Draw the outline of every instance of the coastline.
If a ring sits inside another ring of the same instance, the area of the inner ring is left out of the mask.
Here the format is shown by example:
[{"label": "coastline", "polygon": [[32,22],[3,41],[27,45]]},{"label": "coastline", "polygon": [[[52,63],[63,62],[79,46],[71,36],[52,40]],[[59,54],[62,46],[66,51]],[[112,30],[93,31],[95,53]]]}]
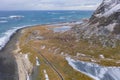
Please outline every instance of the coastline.
[{"label": "coastline", "polygon": [[[64,23],[48,24],[37,25],[31,26],[27,26],[19,29],[14,32],[13,35],[12,34],[9,40],[6,44],[0,51],[0,61],[1,59],[0,64],[1,64],[0,71],[1,72],[3,73],[1,74],[0,74],[0,80],[9,80],[7,79],[12,80],[19,80],[17,79],[22,80],[28,79],[27,77],[29,76],[30,79],[30,74],[32,73],[32,71],[29,72],[31,73],[27,75],[26,74],[25,68],[24,70],[23,68],[27,67],[25,66],[20,66],[22,65],[26,65],[22,63],[26,60],[22,60],[25,58],[25,55],[21,54],[18,54],[19,50],[17,45],[18,43],[19,37],[21,36],[22,32],[22,30],[29,28],[31,28],[39,26],[51,26],[56,25],[54,26],[69,25],[67,24],[71,25],[72,23],[72,25],[76,23],[74,22],[66,22]],[[31,66],[26,68],[30,69],[33,69],[33,67],[31,63],[29,61],[29,60],[25,63],[29,63],[29,64],[27,64]],[[7,77],[6,76],[7,76],[6,74],[11,75]],[[4,65],[4,62],[8,62],[6,63]],[[21,69],[17,69],[21,67],[22,67]],[[1,77],[2,76],[4,75],[5,77]],[[23,69],[23,70],[21,73],[22,68]],[[2,66],[3,64],[3,68]],[[2,68],[2,72],[1,70]]]},{"label": "coastline", "polygon": [[[16,33],[13,34],[10,39],[4,47],[4,49],[3,47],[1,51],[0,52],[0,61],[1,67],[0,68],[0,72],[2,72],[0,78],[0,80],[9,80],[7,79],[12,80],[18,80],[19,76],[18,78],[18,72],[16,60],[14,55],[13,50],[17,49],[16,48],[16,44],[20,34],[20,30],[17,30]],[[8,76],[8,77],[5,76],[9,75]],[[1,77],[4,76],[6,77]]]},{"label": "coastline", "polygon": [[[9,80],[7,79],[12,80],[18,80],[20,76],[19,76],[18,72],[19,73],[18,65],[22,64],[20,63],[23,63],[18,61],[23,60],[21,59],[25,57],[19,54],[16,53],[20,51],[17,51],[18,49],[17,45],[19,38],[21,34],[21,31],[27,28],[29,28],[39,26],[54,25],[55,25],[59,23],[54,24],[44,24],[40,25],[28,26],[21,28],[17,30],[11,35],[9,40],[6,44],[0,51],[0,66],[1,64],[0,69],[0,73],[1,71],[0,76],[0,80]],[[23,77],[19,80],[23,80],[27,78],[27,76],[26,78],[23,74],[21,77]],[[63,24],[64,23],[60,23],[58,24]],[[9,75],[8,76],[8,77],[5,76]],[[67,23],[66,21],[65,24]],[[70,23],[72,22],[67,22]]]},{"label": "coastline", "polygon": [[[64,23],[50,24],[38,25],[30,26],[19,29],[10,37],[10,39],[3,49],[0,52],[0,64],[4,66],[0,67],[0,70],[3,69],[3,72],[1,71],[3,74],[0,73],[0,79],[1,80],[25,80],[38,79],[35,77],[39,77],[38,74],[40,75],[39,71],[36,71],[41,69],[36,65],[35,64],[34,60],[36,56],[38,59],[38,55],[35,54],[38,53],[34,50],[35,51],[31,52],[32,47],[30,46],[25,46],[22,48],[30,47],[30,48],[27,53],[23,51],[22,50],[19,44],[19,38],[24,35],[29,34],[29,36],[25,37],[24,36],[23,43],[26,44],[26,42],[24,40],[28,39],[27,40],[30,45],[28,38],[29,39],[33,40],[33,45],[36,47],[34,44],[36,44],[36,42],[38,42],[39,46],[38,47],[40,47],[41,45],[41,49],[39,49],[45,57],[47,57],[50,62],[55,65],[64,64],[68,67],[70,67],[67,69],[71,69],[71,72],[78,73],[79,73],[79,76],[73,76],[76,78],[83,76],[82,78],[91,80],[90,76],[80,73],[73,69],[70,68],[72,67],[67,65],[69,65],[65,59],[65,57],[71,56],[73,59],[82,61],[95,63],[107,66],[119,66],[119,64],[108,64],[109,62],[102,64],[102,60],[107,60],[107,58],[103,58],[99,57],[99,59],[91,58],[91,56],[90,54],[85,52],[81,53],[79,52],[80,48],[83,52],[83,48],[86,49],[88,48],[85,46],[90,46],[89,44],[84,41],[77,41],[74,35],[71,30],[74,26],[79,25],[75,23],[77,22],[68,22]],[[67,31],[65,31],[65,33],[58,30],[58,32],[55,32],[54,29],[61,29],[59,28],[63,26],[71,26],[71,29]],[[56,60],[55,62],[50,59],[50,57],[55,58],[54,56],[58,56],[57,57],[64,62],[61,62],[61,63],[58,61],[59,64],[56,64]],[[11,75],[7,77],[6,78],[2,77],[1,76],[7,76],[6,74]],[[75,50],[78,52],[72,52],[72,49],[77,49]],[[34,59],[32,56],[32,58],[29,56],[34,55]],[[49,43],[48,44],[47,40],[51,42],[51,43]],[[52,51],[53,54],[48,53]],[[64,71],[62,75],[64,78]],[[59,46],[61,42],[62,46]],[[49,48],[46,48],[46,46],[49,46]],[[64,46],[65,48],[66,49],[62,49]],[[56,78],[56,80],[59,80],[57,77]],[[50,44],[54,44],[54,46],[53,46]],[[46,37],[45,39],[44,41],[44,37]],[[41,44],[39,44],[40,41]],[[95,47],[97,45],[96,43]],[[100,60],[101,62],[101,63],[99,62]],[[58,67],[57,67],[58,69],[60,68]],[[91,49],[93,48],[92,46]],[[32,62],[30,61],[33,60]],[[62,73],[61,69],[60,70]],[[71,75],[70,73],[69,76]],[[30,37],[31,35],[31,39]],[[43,44],[42,42],[43,40]],[[57,44],[56,42],[57,40]],[[71,49],[69,49],[70,47]],[[68,48],[68,52],[67,50]],[[60,52],[58,51],[60,50]],[[44,60],[43,62],[45,62]],[[11,68],[12,66],[12,70]],[[40,33],[42,34],[39,34]],[[62,53],[61,51],[62,50]],[[49,52],[46,52],[47,51]],[[11,79],[10,77],[11,76]]]},{"label": "coastline", "polygon": [[[0,80],[80,80],[78,79],[87,80],[120,80],[119,74],[120,74],[120,37],[120,28],[119,8],[115,8],[119,6],[119,0],[114,1],[110,1],[104,0],[96,10],[97,11],[90,11],[84,12],[80,11],[80,13],[75,11],[66,12],[62,11],[58,12],[50,11],[43,11],[38,12],[34,11],[23,11],[21,14],[21,11],[15,11],[17,12],[12,11],[8,13],[3,11],[3,12],[0,16],[1,21],[0,42]],[[26,25],[27,25],[19,27],[19,25]],[[21,15],[14,15],[18,13]],[[78,21],[72,21],[76,19]],[[12,27],[16,25],[18,27]],[[32,24],[28,26],[27,24]]]},{"label": "coastline", "polygon": [[21,31],[24,29],[28,28],[29,27],[26,27],[22,28],[21,28],[15,31],[17,32],[13,33],[13,36],[12,34],[9,40],[6,44],[0,51],[0,66],[1,64],[0,69],[0,73],[1,71],[0,76],[0,80],[23,80],[18,78],[20,77],[18,73],[19,71],[18,72],[19,68],[18,70],[18,63],[19,65],[18,60],[20,61],[19,58],[20,60],[19,56],[21,55],[15,56],[18,54],[14,52],[16,51],[14,50],[17,50],[17,45],[19,38],[21,34]]}]

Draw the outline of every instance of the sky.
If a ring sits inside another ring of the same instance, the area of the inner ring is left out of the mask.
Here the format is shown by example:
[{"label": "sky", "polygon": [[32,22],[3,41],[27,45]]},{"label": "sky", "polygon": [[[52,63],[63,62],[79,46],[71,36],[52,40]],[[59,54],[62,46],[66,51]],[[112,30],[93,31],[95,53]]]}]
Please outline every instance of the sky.
[{"label": "sky", "polygon": [[99,6],[102,1],[103,0],[0,0],[0,10],[94,10]]}]

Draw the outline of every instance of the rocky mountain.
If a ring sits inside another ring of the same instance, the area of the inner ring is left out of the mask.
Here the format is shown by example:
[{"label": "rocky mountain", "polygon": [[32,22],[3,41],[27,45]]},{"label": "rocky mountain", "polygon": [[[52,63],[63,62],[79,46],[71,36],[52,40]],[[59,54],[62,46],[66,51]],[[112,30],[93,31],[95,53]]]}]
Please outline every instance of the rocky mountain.
[{"label": "rocky mountain", "polygon": [[84,22],[80,25],[77,25],[75,29],[74,27],[74,29],[79,37],[81,38],[88,39],[93,38],[91,39],[95,38],[94,40],[96,39],[100,41],[103,45],[104,46],[109,46],[107,45],[114,47],[116,46],[116,41],[117,43],[120,39],[120,0],[103,0],[103,2],[101,4],[93,14],[89,20],[88,22]]},{"label": "rocky mountain", "polygon": [[106,29],[107,30],[116,34],[120,34],[120,0],[104,0],[102,3],[95,12],[92,17],[91,16],[90,22],[94,24],[95,23],[99,22],[98,27],[104,26]]}]

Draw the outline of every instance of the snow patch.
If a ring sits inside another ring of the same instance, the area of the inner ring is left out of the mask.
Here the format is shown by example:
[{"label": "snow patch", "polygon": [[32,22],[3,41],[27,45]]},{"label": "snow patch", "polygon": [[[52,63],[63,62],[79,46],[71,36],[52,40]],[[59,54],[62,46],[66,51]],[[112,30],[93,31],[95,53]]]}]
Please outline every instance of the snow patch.
[{"label": "snow patch", "polygon": [[30,77],[27,73],[27,80],[30,80]]},{"label": "snow patch", "polygon": [[87,55],[80,53],[76,53],[77,58],[79,56],[83,56],[83,57]]},{"label": "snow patch", "polygon": [[46,70],[44,70],[45,78],[45,80],[49,80],[48,74],[47,74]]},{"label": "snow patch", "polygon": [[38,57],[36,57],[36,66],[40,66],[40,65]]},{"label": "snow patch", "polygon": [[61,52],[61,55],[64,55],[64,52]]},{"label": "snow patch", "polygon": [[98,56],[103,59],[105,58],[104,55],[103,56],[102,54]]},{"label": "snow patch", "polygon": [[[77,67],[78,66],[73,63],[77,62],[69,57],[67,57],[66,60],[67,60],[69,65],[73,67],[73,69],[74,69],[86,75],[91,77],[96,80],[101,80],[99,78],[95,77],[92,75],[86,72],[82,71],[77,68]],[[85,68],[85,67],[84,66],[84,68]]]},{"label": "snow patch", "polygon": [[44,44],[42,47],[41,45],[41,49],[45,49],[46,46]]},{"label": "snow patch", "polygon": [[23,55],[25,56],[25,59],[28,59],[28,54]]},{"label": "snow patch", "polygon": [[74,69],[92,78],[96,80],[120,80],[119,73],[120,75],[120,67],[107,67],[101,66],[97,64],[88,62],[85,62],[77,60],[71,59],[70,57],[66,57],[66,59],[68,63],[72,68],[73,66],[73,70]]},{"label": "snow patch", "polygon": [[[108,17],[114,13],[119,11],[120,9],[120,4],[115,4],[117,5],[113,4],[116,6],[113,6],[110,10],[106,10],[105,13],[101,14],[101,13],[95,15],[98,17]],[[105,9],[107,9],[106,7]]]},{"label": "snow patch", "polygon": [[115,28],[116,23],[111,23],[113,24],[109,24],[109,25],[105,27],[110,31],[112,31],[110,32],[114,31],[114,26]]}]

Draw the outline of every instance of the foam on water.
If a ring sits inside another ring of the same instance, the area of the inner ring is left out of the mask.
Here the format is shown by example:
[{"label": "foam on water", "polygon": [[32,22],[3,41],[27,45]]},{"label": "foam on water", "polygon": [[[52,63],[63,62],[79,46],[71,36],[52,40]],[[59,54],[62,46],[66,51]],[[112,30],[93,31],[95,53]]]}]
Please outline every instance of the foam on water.
[{"label": "foam on water", "polygon": [[0,23],[7,23],[9,21],[4,20],[0,20]]},{"label": "foam on water", "polygon": [[12,35],[19,29],[22,27],[17,27],[12,29],[11,29],[4,33],[3,34],[2,38],[1,36],[0,39],[0,51],[2,49],[9,40]]},{"label": "foam on water", "polygon": [[25,16],[19,15],[12,15],[7,18],[10,18],[12,19],[17,18],[23,18]]},{"label": "foam on water", "polygon": [[17,32],[16,31],[22,28],[30,26],[35,26],[33,25],[28,25],[24,26],[18,27],[13,27],[13,28],[9,30],[4,33],[2,33],[2,36],[0,38],[0,50],[7,44],[13,34]]}]

